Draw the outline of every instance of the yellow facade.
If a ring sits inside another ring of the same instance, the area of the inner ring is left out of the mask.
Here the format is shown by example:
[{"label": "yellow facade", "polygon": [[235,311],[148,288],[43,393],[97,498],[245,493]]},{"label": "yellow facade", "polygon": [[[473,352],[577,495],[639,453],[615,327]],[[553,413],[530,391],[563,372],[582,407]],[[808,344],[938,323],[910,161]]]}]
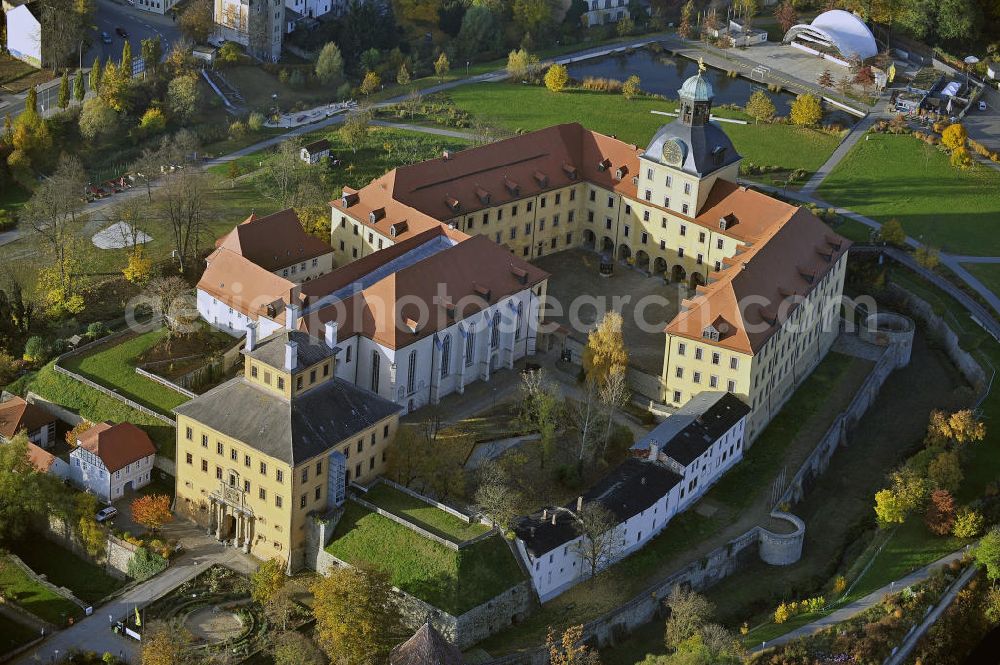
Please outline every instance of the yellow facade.
[{"label": "yellow facade", "polygon": [[[293,466],[261,451],[254,441],[240,441],[183,414],[177,414],[176,510],[207,528],[221,540],[231,540],[261,559],[278,558],[287,562],[290,570],[298,569],[304,564],[306,521],[309,512],[324,512],[332,506],[328,494],[330,481],[329,454],[337,450],[347,459],[346,481],[366,484],[384,471],[387,452],[398,427],[398,414],[393,414],[343,440],[331,441],[326,450]],[[333,357],[294,372],[287,372],[247,356],[243,379],[262,389],[289,400],[333,378]]]}]

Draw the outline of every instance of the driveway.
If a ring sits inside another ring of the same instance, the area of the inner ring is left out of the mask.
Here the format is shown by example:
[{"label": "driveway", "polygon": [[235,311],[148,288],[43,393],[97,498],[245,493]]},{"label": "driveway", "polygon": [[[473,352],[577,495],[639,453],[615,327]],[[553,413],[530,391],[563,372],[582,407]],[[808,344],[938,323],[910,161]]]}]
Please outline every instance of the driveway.
[{"label": "driveway", "polygon": [[983,112],[976,109],[971,110],[962,121],[970,137],[978,141],[991,149],[1000,151],[1000,92],[993,88],[987,88],[982,98],[987,104],[987,110]]}]

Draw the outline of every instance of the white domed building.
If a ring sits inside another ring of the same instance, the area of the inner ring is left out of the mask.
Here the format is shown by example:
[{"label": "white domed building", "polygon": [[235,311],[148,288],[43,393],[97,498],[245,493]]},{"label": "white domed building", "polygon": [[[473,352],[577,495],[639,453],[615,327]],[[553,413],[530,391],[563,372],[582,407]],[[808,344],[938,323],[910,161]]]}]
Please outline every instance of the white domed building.
[{"label": "white domed building", "polygon": [[878,54],[878,48],[874,36],[866,24],[856,15],[843,10],[832,10],[820,14],[809,24],[798,24],[789,29],[781,42],[811,53],[821,55],[828,60],[847,66],[850,59],[856,57],[865,60]]}]

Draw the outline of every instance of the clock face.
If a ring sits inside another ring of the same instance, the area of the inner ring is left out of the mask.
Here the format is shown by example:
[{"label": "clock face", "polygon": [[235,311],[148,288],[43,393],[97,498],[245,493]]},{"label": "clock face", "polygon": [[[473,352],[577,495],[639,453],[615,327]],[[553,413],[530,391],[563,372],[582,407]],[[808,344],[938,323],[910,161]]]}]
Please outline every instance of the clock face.
[{"label": "clock face", "polygon": [[679,166],[683,160],[684,155],[684,151],[681,143],[675,139],[668,139],[663,143],[662,154],[663,159],[668,165],[675,166]]}]

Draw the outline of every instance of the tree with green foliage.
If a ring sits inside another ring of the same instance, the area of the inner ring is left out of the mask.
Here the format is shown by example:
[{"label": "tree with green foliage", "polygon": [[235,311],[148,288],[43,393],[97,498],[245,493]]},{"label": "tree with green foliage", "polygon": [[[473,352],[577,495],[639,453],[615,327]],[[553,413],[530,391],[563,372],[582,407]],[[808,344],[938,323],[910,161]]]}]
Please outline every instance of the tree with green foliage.
[{"label": "tree with green foliage", "polygon": [[313,641],[298,631],[290,630],[279,633],[275,639],[270,651],[275,665],[325,665],[326,660]]},{"label": "tree with green foliage", "polygon": [[168,86],[167,94],[168,110],[171,115],[183,123],[190,119],[196,111],[200,100],[200,92],[198,78],[193,74],[185,74],[171,80]]},{"label": "tree with green foliage", "polygon": [[102,74],[102,64],[99,56],[94,59],[89,75],[89,89],[96,94],[99,93]]},{"label": "tree with green foliage", "polygon": [[[149,74],[155,74],[159,69],[160,63],[163,58],[163,46],[161,38],[158,34],[152,37],[141,40],[140,55],[143,61],[144,75]],[[221,50],[225,50],[229,44],[236,44],[233,42],[226,42]]]},{"label": "tree with green foliage", "polygon": [[514,0],[512,8],[512,17],[514,21],[521,29],[524,34],[542,34],[545,26],[552,22],[552,6],[548,0]]},{"label": "tree with green foliage", "polygon": [[928,467],[928,479],[933,489],[942,489],[952,493],[957,492],[964,477],[958,451],[942,451],[930,463]]},{"label": "tree with green foliage", "polygon": [[554,64],[549,67],[544,79],[545,86],[549,91],[558,93],[565,89],[569,79],[568,71],[565,65],[558,64]]},{"label": "tree with green foliage", "polygon": [[349,113],[344,121],[339,128],[338,133],[341,139],[356,153],[358,147],[363,144],[369,132],[371,121],[371,113],[363,108]]},{"label": "tree with green foliage", "polygon": [[285,573],[286,566],[284,561],[277,558],[271,558],[259,565],[257,570],[250,574],[250,594],[252,599],[262,607],[266,606],[274,599],[284,586],[287,579]]},{"label": "tree with green foliage", "polygon": [[791,108],[790,119],[793,124],[804,127],[814,127],[821,121],[823,114],[821,103],[818,97],[807,93],[798,95],[793,103]]},{"label": "tree with green foliage", "polygon": [[637,75],[633,74],[626,79],[622,86],[622,93],[626,100],[631,100],[638,96],[641,92],[641,78]]},{"label": "tree with green foliage", "polygon": [[315,69],[315,74],[322,84],[331,86],[337,84],[343,80],[344,67],[343,60],[340,50],[336,43],[332,42],[328,42],[322,48],[316,62]]},{"label": "tree with green foliage", "polygon": [[79,103],[83,102],[85,95],[85,84],[82,70],[77,70],[73,86],[73,98]]},{"label": "tree with green foliage", "polygon": [[87,492],[74,492],[73,496],[76,521],[76,533],[90,556],[96,558],[102,556],[106,550],[107,538],[107,528],[102,524],[97,522],[96,515],[98,508],[98,501],[95,495]]},{"label": "tree with green foliage", "polygon": [[501,52],[504,30],[497,13],[486,6],[480,5],[474,5],[469,7],[462,19],[461,27],[457,37],[457,41],[460,53],[469,58],[484,54],[492,55]]},{"label": "tree with green foliage", "polygon": [[121,58],[119,65],[119,75],[124,83],[126,83],[132,79],[133,73],[133,60],[130,41],[125,39],[123,46]]},{"label": "tree with green foliage", "polygon": [[313,613],[316,620],[315,639],[331,660],[342,665],[367,665],[371,663],[384,662],[389,652],[404,636],[401,617],[388,576],[383,571],[361,567],[331,569],[328,575],[319,579],[311,588],[314,598]]},{"label": "tree with green foliage", "polygon": [[93,97],[85,100],[78,120],[79,128],[81,135],[89,140],[98,140],[113,134],[118,127],[119,115],[102,97]]},{"label": "tree with green foliage", "polygon": [[757,89],[752,93],[746,105],[745,109],[747,114],[754,118],[756,124],[760,122],[769,122],[774,118],[776,111],[775,106],[768,95],[762,90]]},{"label": "tree with green foliage", "polygon": [[23,536],[30,524],[40,517],[50,512],[50,508],[65,497],[64,487],[58,478],[36,471],[28,457],[28,439],[25,431],[16,434],[9,442],[0,446],[0,542],[13,540]]},{"label": "tree with green foliage", "polygon": [[994,526],[987,534],[983,536],[979,543],[973,551],[974,557],[978,564],[985,567],[988,579],[995,584],[1000,577],[1000,526]]},{"label": "tree with green foliage", "polygon": [[520,427],[526,431],[537,431],[540,436],[540,467],[544,468],[545,462],[554,454],[557,432],[563,417],[561,407],[561,395],[557,386],[548,380],[543,370],[539,370],[523,372],[521,381],[518,419]]},{"label": "tree with green foliage", "polygon": [[60,82],[57,105],[59,109],[64,109],[68,108],[70,100],[70,87],[68,70],[63,70]]}]

